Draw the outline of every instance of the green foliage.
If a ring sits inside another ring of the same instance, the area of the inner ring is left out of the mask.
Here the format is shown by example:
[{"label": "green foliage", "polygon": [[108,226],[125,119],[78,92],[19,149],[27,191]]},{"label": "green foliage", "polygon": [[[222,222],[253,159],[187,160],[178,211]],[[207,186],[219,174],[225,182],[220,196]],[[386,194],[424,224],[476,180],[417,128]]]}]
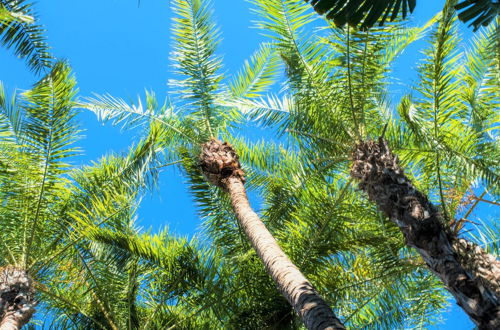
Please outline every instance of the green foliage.
[{"label": "green foliage", "polygon": [[[213,252],[199,248],[196,243],[172,237],[165,231],[153,236],[143,233],[133,227],[134,213],[143,191],[154,187],[163,156],[165,127],[151,120],[144,137],[124,155],[110,155],[91,165],[73,169],[68,161],[79,150],[74,146],[80,132],[74,121],[77,110],[75,81],[68,66],[62,62],[57,62],[51,71],[29,90],[9,98],[0,84],[0,194],[2,201],[0,208],[1,244],[0,265],[16,265],[26,268],[35,280],[39,313],[32,322],[38,324],[37,316],[44,317],[47,324],[57,328],[134,328],[165,325],[185,317],[192,310],[197,292],[206,292],[217,283],[217,257]],[[190,316],[192,326],[212,324],[210,313],[201,313],[199,318]],[[148,106],[155,106],[149,97]]]},{"label": "green foliage", "polygon": [[[441,284],[428,271],[418,254],[407,249],[397,227],[383,219],[375,207],[360,194],[349,178],[348,158],[356,139],[385,135],[419,188],[431,195],[458,231],[464,223],[456,220],[464,213],[464,198],[479,183],[494,199],[498,194],[498,100],[499,69],[498,44],[492,42],[496,25],[478,33],[466,52],[460,50],[451,3],[422,28],[393,24],[368,30],[339,29],[310,12],[310,6],[302,0],[254,0],[258,27],[269,37],[233,77],[226,77],[216,49],[221,37],[212,17],[211,1],[196,0],[171,2],[174,13],[172,62],[177,78],[169,82],[172,97],[161,104],[151,91],[133,105],[110,95],[98,95],[75,103],[75,83],[64,63],[59,64],[30,91],[8,98],[0,85],[0,216],[2,253],[0,264],[25,264],[36,277],[42,310],[48,311],[46,322],[57,328],[161,329],[166,328],[273,328],[296,329],[302,326],[285,299],[281,296],[239,227],[226,194],[207,184],[198,166],[199,144],[214,136],[230,141],[238,152],[246,174],[250,198],[257,201],[261,217],[288,256],[299,267],[350,328],[422,328],[439,321],[439,312],[448,304]],[[202,222],[201,241],[173,237],[165,229],[153,234],[137,229],[135,213],[143,193],[156,186],[161,171],[176,166],[185,178]],[[127,128],[146,127],[141,140],[124,155],[109,155],[88,166],[72,170],[67,161],[76,151],[74,144],[78,131],[73,120],[76,105],[93,111],[100,120]],[[412,93],[404,96],[394,110],[391,106],[391,65],[407,46],[431,33],[419,70],[420,79]],[[279,135],[275,141],[244,139],[238,130],[259,125]],[[498,229],[482,230],[474,239],[495,250]],[[264,94],[278,79],[283,67],[286,75],[282,91],[275,95]]]},{"label": "green foliage", "polygon": [[230,84],[229,88],[231,92],[231,98],[255,98],[261,96],[261,93],[273,84],[279,68],[279,58],[273,46],[268,43],[263,43],[257,51],[252,56],[249,61],[245,61],[244,66]]},{"label": "green foliage", "polygon": [[[317,28],[314,37],[303,30],[313,29],[300,1],[256,1],[257,12],[264,20],[258,24],[265,34],[270,31],[285,65],[288,79],[287,90],[280,108],[259,106],[249,107],[249,102],[240,103],[240,109],[261,125],[275,127],[298,146],[299,168],[291,166],[289,175],[282,172],[271,176],[267,186],[273,189],[264,192],[266,218],[272,219],[286,251],[296,260],[309,260],[302,265],[302,270],[315,269],[311,278],[323,283],[330,273],[339,273],[323,292],[334,292],[351,272],[356,273],[355,263],[346,263],[356,254],[366,256],[362,269],[368,273],[359,278],[369,278],[381,273],[394,271],[390,283],[399,283],[395,287],[385,284],[377,285],[370,282],[358,297],[351,292],[342,298],[335,296],[329,299],[342,302],[342,309],[338,313],[352,328],[373,327],[424,326],[420,322],[432,322],[432,316],[445,304],[441,285],[434,280],[424,295],[432,309],[413,303],[413,296],[430,276],[418,261],[409,264],[418,268],[400,268],[396,262],[405,265],[405,258],[420,260],[410,251],[406,251],[403,242],[391,238],[400,236],[395,228],[378,218],[376,211],[366,204],[360,204],[359,193],[341,188],[349,186],[347,161],[356,140],[385,134],[417,185],[429,194],[441,208],[450,222],[460,218],[460,209],[466,194],[479,184],[496,196],[498,181],[498,143],[497,134],[498,118],[489,109],[498,108],[498,64],[496,44],[490,44],[496,25],[477,35],[470,52],[460,57],[452,2],[448,2],[443,12],[421,28],[406,28],[394,25],[362,32],[351,29]],[[408,45],[424,36],[432,27],[431,36],[420,69],[420,80],[414,96],[403,97],[396,113],[391,111],[388,99],[389,75],[393,61]],[[319,261],[332,260],[342,266],[323,274]],[[310,240],[318,249],[311,248],[299,253]],[[298,25],[286,24],[286,17],[292,17]],[[346,204],[343,209],[335,197]],[[393,242],[389,251],[385,242]],[[399,312],[392,306],[404,306]],[[332,197],[331,209],[328,202],[330,193]],[[354,233],[346,230],[355,226]]]},{"label": "green foliage", "polygon": [[32,4],[23,0],[2,0],[0,3],[0,35],[2,44],[7,48],[14,48],[16,56],[26,59],[28,65],[35,73],[46,72],[52,65],[52,58],[49,52],[49,46],[47,45],[43,27],[37,23],[38,19],[32,8]]},{"label": "green foliage", "polygon": [[[173,95],[182,95],[182,102],[173,99],[163,111],[153,106],[131,105],[109,96],[98,96],[83,103],[101,118],[128,127],[152,121],[165,128],[164,142],[169,152],[166,159],[179,166],[186,178],[202,219],[205,241],[216,248],[219,262],[217,280],[209,284],[210,290],[195,296],[203,302],[194,314],[204,312],[216,317],[215,323],[228,327],[264,328],[269,327],[296,328],[300,325],[290,307],[278,292],[238,226],[226,195],[207,184],[198,167],[198,144],[215,134],[231,142],[238,152],[246,172],[251,196],[255,192],[261,196],[261,216],[284,250],[351,327],[417,327],[437,322],[436,311],[445,306],[446,298],[439,283],[428,274],[418,257],[406,248],[395,227],[385,222],[373,206],[360,196],[348,179],[347,168],[348,153],[356,136],[379,134],[384,124],[395,120],[382,108],[386,95],[387,79],[391,63],[411,43],[423,37],[439,16],[420,28],[390,26],[365,32],[339,30],[327,25],[315,35],[305,30],[317,17],[307,11],[309,5],[299,0],[285,1],[255,1],[256,11],[261,17],[258,26],[272,38],[272,43],[264,45],[226,86],[226,78],[220,74],[221,64],[215,52],[217,29],[211,22],[209,4],[198,2],[173,3],[178,17],[174,19],[174,64],[180,78],[171,84]],[[290,146],[249,141],[233,134],[243,118],[274,129],[290,139]],[[261,96],[276,78],[279,56],[286,68],[287,78],[284,95]],[[169,323],[186,327],[189,317],[180,318]],[[203,64],[208,69],[200,71],[195,63]],[[193,45],[194,40],[201,46],[198,52]]]},{"label": "green foliage", "polygon": [[172,8],[176,16],[173,20],[172,32],[173,36],[173,50],[171,58],[175,71],[182,79],[172,80],[170,84],[176,87],[180,98],[188,100],[188,107],[194,123],[203,123],[206,136],[205,140],[217,133],[212,130],[220,123],[222,114],[216,112],[214,103],[218,96],[218,85],[222,78],[219,72],[221,68],[221,59],[214,54],[218,44],[219,32],[211,18],[211,5],[209,1],[189,0],[187,1],[173,1]]},{"label": "green foliage", "polygon": [[9,250],[9,258],[1,262],[4,263],[29,265],[50,241],[58,235],[61,225],[51,226],[39,226],[40,223],[47,223],[53,216],[52,211],[57,213],[58,207],[53,206],[54,201],[62,197],[66,190],[65,185],[67,181],[64,177],[68,170],[67,159],[77,152],[72,143],[77,139],[78,129],[72,119],[76,113],[74,109],[75,82],[67,66],[59,61],[54,67],[51,72],[44,77],[31,89],[18,96],[14,96],[11,102],[7,102],[2,89],[1,98],[2,138],[0,144],[8,161],[3,162],[6,173],[2,177],[2,227],[5,235],[2,240]]}]

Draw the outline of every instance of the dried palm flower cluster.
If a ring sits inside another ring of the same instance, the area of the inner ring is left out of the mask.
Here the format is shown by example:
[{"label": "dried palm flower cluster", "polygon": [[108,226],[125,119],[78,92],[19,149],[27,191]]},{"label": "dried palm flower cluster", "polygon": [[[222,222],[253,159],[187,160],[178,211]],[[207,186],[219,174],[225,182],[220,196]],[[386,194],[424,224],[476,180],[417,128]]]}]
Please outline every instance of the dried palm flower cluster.
[{"label": "dried palm flower cluster", "polygon": [[244,173],[241,167],[237,153],[229,143],[225,142],[224,143],[216,139],[212,138],[210,141],[202,145],[202,151],[200,155],[200,166],[204,174],[209,182],[217,186],[224,188],[226,187],[226,181],[233,176],[239,179],[244,183],[245,182]]}]

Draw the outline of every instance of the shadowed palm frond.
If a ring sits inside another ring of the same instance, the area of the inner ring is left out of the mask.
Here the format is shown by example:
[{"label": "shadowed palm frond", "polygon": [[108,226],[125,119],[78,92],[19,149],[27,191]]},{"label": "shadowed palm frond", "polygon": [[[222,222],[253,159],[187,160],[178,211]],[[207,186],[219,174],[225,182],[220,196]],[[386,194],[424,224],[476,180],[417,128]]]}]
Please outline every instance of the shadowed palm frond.
[{"label": "shadowed palm frond", "polygon": [[470,22],[469,26],[473,26],[475,32],[482,26],[486,26],[495,19],[495,18],[500,12],[500,2],[493,0],[465,0],[458,3],[455,7],[456,10],[459,11],[458,18],[465,23]]},{"label": "shadowed palm frond", "polygon": [[340,0],[306,0],[306,2],[310,2],[316,12],[321,15],[326,14],[326,18],[334,21],[335,25],[342,28],[346,23],[354,27],[360,25],[363,30],[371,27],[378,21],[381,27],[388,18],[392,22],[400,15],[405,19],[408,12],[413,12],[416,5],[416,0],[350,0],[346,1]]}]

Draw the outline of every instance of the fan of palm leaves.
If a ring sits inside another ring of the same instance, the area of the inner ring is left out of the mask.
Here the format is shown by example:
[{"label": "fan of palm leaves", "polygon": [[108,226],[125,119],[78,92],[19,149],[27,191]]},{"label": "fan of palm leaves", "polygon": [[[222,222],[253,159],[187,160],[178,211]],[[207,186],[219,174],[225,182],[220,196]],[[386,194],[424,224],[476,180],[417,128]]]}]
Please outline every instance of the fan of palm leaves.
[{"label": "fan of palm leaves", "polygon": [[352,26],[358,26],[361,22],[361,29],[371,28],[378,20],[381,26],[388,19],[393,21],[400,13],[404,19],[410,11],[412,13],[416,5],[416,0],[350,0],[346,1],[340,0],[306,0],[306,2],[310,2],[316,12],[321,15],[326,14],[326,18],[334,21],[336,26],[341,27],[347,23]]},{"label": "fan of palm leaves", "polygon": [[[314,9],[321,15],[326,14],[326,18],[334,21],[336,26],[341,27],[347,23],[352,26],[356,26],[360,25],[362,29],[370,28],[378,22],[382,26],[388,19],[392,21],[400,15],[405,19],[409,11],[412,13],[416,5],[416,0],[350,0],[346,1],[338,0],[306,0],[306,2],[310,2]],[[500,12],[500,2],[493,0],[466,0],[459,3],[455,6],[456,10],[460,11],[458,18],[464,22],[468,22],[473,21],[469,24],[474,26],[474,32],[481,26],[487,26]]]}]

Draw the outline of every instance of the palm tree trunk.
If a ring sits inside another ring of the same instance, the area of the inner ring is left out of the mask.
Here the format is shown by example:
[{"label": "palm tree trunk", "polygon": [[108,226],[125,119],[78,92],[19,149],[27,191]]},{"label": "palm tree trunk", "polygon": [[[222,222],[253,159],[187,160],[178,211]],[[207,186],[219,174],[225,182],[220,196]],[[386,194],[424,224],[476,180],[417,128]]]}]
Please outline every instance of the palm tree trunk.
[{"label": "palm tree trunk", "polygon": [[351,170],[352,177],[360,180],[359,186],[400,229],[406,239],[407,245],[416,249],[422,257],[431,271],[440,278],[446,288],[455,298],[458,303],[480,329],[500,329],[500,261],[477,245],[455,236],[442,220],[438,211],[428,200],[426,196],[417,190],[404,174],[402,169],[399,165],[397,156],[390,151],[386,141],[381,138],[378,142],[372,141],[362,142],[357,145],[353,154],[353,164]]},{"label": "palm tree trunk", "polygon": [[25,322],[25,316],[16,312],[8,312],[2,319],[0,325],[0,330],[16,330],[20,329],[28,322],[31,317],[31,314]]},{"label": "palm tree trunk", "polygon": [[259,217],[252,209],[249,203],[244,186],[244,178],[236,152],[229,144],[213,139],[204,145],[201,157],[201,168],[210,182],[224,189],[229,193],[234,211],[240,224],[256,252],[264,264],[267,271],[278,287],[280,291],[301,318],[308,329],[345,329],[340,320],[336,318],[328,304],[322,299],[305,277],[283,252],[274,238]]},{"label": "palm tree trunk", "polygon": [[34,294],[32,279],[24,269],[12,266],[0,267],[0,330],[12,330],[21,329],[31,318],[35,311]]}]

